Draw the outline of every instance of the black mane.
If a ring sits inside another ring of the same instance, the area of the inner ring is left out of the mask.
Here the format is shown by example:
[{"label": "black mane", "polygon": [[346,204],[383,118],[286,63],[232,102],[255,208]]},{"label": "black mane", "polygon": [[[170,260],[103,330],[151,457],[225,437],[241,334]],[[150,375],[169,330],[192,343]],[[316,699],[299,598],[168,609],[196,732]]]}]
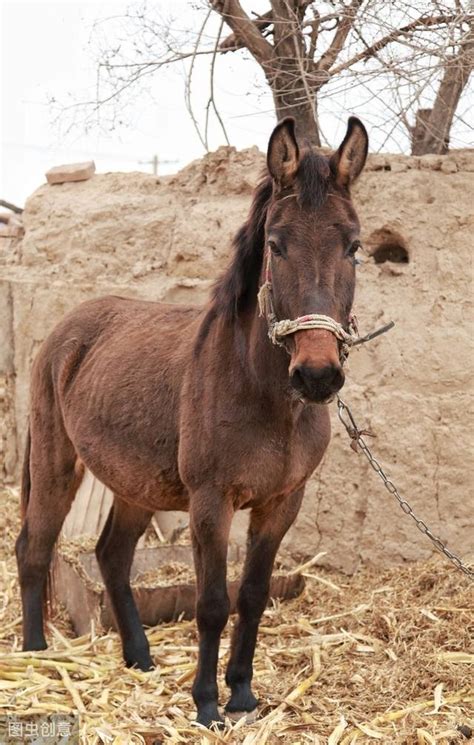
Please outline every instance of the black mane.
[{"label": "black mane", "polygon": [[[233,240],[234,254],[229,265],[214,286],[210,313],[213,319],[219,314],[231,321],[249,307],[257,296],[264,251],[264,229],[267,211],[273,192],[273,181],[267,173],[256,188],[248,218]],[[329,185],[329,166],[326,158],[309,150],[302,154],[296,178],[296,188],[290,190],[296,194],[301,209],[317,209],[323,205],[326,199]]]}]

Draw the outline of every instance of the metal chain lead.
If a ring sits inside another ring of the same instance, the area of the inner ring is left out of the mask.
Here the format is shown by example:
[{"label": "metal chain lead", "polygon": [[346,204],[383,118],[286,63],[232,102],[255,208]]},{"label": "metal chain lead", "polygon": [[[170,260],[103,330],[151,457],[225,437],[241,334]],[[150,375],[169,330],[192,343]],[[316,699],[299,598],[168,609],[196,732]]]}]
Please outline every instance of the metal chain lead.
[{"label": "metal chain lead", "polygon": [[[412,508],[406,500],[402,498],[397,488],[394,484],[388,477],[363,438],[364,431],[359,429],[349,408],[339,397],[337,397],[338,415],[340,420],[344,426],[351,440],[356,443],[364,454],[373,470],[379,475],[389,493],[393,495],[397,500],[403,512],[411,517],[420,531],[429,538],[438,550],[442,553],[461,571],[472,580],[474,580],[474,571],[468,566],[443,543],[440,538],[433,534],[425,522],[416,515]],[[344,414],[348,416],[348,421],[344,418]]]}]

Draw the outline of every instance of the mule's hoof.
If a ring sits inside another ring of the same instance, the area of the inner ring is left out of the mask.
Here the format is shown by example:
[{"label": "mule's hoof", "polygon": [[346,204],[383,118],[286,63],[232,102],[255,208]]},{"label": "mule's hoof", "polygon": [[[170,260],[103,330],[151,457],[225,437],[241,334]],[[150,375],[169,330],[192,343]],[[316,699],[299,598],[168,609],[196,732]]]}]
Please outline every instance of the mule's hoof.
[{"label": "mule's hoof", "polygon": [[236,713],[240,715],[243,713],[253,713],[258,706],[259,702],[252,692],[249,685],[244,685],[235,687],[230,698],[225,707],[225,714],[228,715]]},{"label": "mule's hoof", "polygon": [[225,723],[223,719],[218,712],[217,708],[204,707],[198,714],[196,720],[197,723],[207,728],[215,728],[220,730],[225,728]]},{"label": "mule's hoof", "polygon": [[22,648],[24,652],[29,651],[44,651],[49,647],[44,639],[42,640],[34,640],[28,643],[25,643]]},{"label": "mule's hoof", "polygon": [[247,725],[255,722],[258,717],[258,709],[256,708],[249,712],[247,711],[226,711],[226,715],[231,721],[236,722],[244,718]]},{"label": "mule's hoof", "polygon": [[149,672],[155,667],[150,656],[142,656],[135,658],[125,658],[125,664],[127,668],[137,668],[144,672]]}]

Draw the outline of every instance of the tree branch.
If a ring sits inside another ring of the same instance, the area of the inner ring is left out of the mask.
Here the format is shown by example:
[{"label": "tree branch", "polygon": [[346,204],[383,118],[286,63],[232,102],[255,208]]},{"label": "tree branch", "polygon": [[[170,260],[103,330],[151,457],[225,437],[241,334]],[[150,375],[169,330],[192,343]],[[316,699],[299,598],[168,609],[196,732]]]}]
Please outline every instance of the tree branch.
[{"label": "tree branch", "polygon": [[348,35],[353,26],[357,11],[365,0],[352,0],[341,20],[337,31],[327,51],[321,57],[317,65],[317,70],[328,71],[334,63],[342,50]]},{"label": "tree branch", "polygon": [[310,22],[311,26],[310,41],[308,55],[309,59],[313,60],[316,52],[317,42],[318,38],[321,19],[319,12],[314,8],[314,19]]},{"label": "tree branch", "polygon": [[[235,51],[246,46],[244,41],[239,38],[235,33],[232,33],[223,40],[219,46],[219,51],[223,53],[230,51]],[[264,30],[273,24],[273,15],[271,9],[264,14],[258,16],[251,21],[259,31]]]},{"label": "tree branch", "polygon": [[196,117],[194,113],[191,94],[192,94],[191,85],[193,72],[196,59],[196,54],[198,50],[205,27],[212,13],[212,9],[209,9],[200,28],[195,42],[194,49],[185,83],[185,104],[196,132],[204,148],[208,150],[206,141],[202,134]]},{"label": "tree branch", "polygon": [[208,103],[206,107],[206,115],[205,134],[206,148],[209,152],[208,143],[208,132],[209,112],[211,105],[218,120],[225,138],[227,145],[230,145],[229,138],[223,121],[219,111],[215,102],[214,87],[214,80],[215,62],[219,47],[219,43],[224,23],[224,19],[222,18],[218,33],[214,47],[214,52],[211,63],[210,72],[210,93]]},{"label": "tree branch", "polygon": [[0,200],[0,206],[10,210],[13,212],[17,214],[21,214],[23,211],[23,209],[5,200],[1,199]]},{"label": "tree branch", "polygon": [[260,65],[264,67],[271,62],[273,54],[273,47],[262,35],[253,21],[245,12],[241,6],[239,0],[210,0],[211,6],[224,20],[238,39],[242,41],[245,46]]},{"label": "tree branch", "polygon": [[446,24],[456,19],[457,15],[448,15],[446,16],[435,16],[421,17],[411,22],[405,26],[399,29],[395,29],[391,32],[377,41],[369,47],[356,55],[346,62],[330,70],[331,77],[337,75],[341,72],[351,67],[359,61],[366,60],[373,56],[384,47],[401,37],[408,35],[417,29]]}]

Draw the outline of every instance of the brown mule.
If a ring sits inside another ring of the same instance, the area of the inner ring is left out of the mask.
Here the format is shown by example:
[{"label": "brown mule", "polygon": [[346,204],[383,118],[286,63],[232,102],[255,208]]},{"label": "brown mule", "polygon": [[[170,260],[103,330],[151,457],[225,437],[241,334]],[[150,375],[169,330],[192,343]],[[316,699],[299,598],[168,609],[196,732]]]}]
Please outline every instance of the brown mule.
[{"label": "brown mule", "polygon": [[259,622],[267,601],[274,558],[283,537],[298,514],[306,482],[322,458],[331,436],[326,400],[344,384],[337,337],[325,329],[300,330],[286,337],[284,347],[270,343],[267,319],[258,314],[257,293],[265,278],[264,256],[271,271],[273,309],[280,320],[315,313],[328,315],[347,330],[353,298],[359,226],[348,189],[365,164],[368,137],[362,124],[352,117],[340,149],[329,158],[307,151],[300,153],[291,118],[279,123],[271,136],[268,152],[268,173],[256,190],[249,217],[235,238],[233,260],[218,282],[207,307],[186,307],[109,297],[84,303],[63,319],[40,348],[32,370],[30,423],[22,489],[24,523],[16,545],[23,606],[24,650],[45,649],[42,604],[52,550],[81,479],[84,465],[114,492],[114,504],[97,545],[97,556],[120,630],[125,661],[146,671],[153,665],[130,587],[129,574],[136,543],[156,510],[189,510],[197,581],[198,668],[192,691],[202,725],[220,722],[216,676],[220,635],[228,620],[229,602],[226,587],[226,562],[229,531],[235,509],[250,509],[248,546],[226,679],[232,693],[226,711],[252,711],[258,703],[251,690],[252,666]]}]

